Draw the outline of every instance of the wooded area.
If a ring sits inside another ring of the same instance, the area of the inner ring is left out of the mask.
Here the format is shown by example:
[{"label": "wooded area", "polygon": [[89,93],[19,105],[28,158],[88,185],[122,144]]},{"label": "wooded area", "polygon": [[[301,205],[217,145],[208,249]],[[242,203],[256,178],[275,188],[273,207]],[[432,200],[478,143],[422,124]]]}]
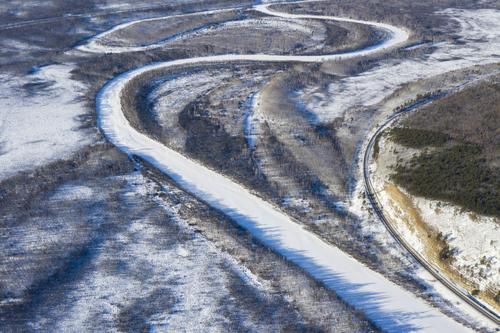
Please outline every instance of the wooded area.
[{"label": "wooded area", "polygon": [[389,132],[390,138],[401,145],[412,148],[423,149],[422,153],[414,156],[404,163],[399,163],[395,169],[394,180],[415,195],[452,202],[476,213],[500,217],[500,84],[496,78],[490,82],[480,84],[444,98],[409,115]]}]

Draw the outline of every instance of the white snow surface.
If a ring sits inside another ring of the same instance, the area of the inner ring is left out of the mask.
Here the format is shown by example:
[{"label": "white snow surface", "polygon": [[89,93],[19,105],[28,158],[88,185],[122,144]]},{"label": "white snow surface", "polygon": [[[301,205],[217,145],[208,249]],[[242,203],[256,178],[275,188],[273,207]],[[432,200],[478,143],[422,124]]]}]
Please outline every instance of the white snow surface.
[{"label": "white snow surface", "polygon": [[244,132],[248,145],[251,150],[254,150],[257,144],[257,139],[259,135],[258,130],[259,114],[258,112],[260,104],[260,93],[255,93],[251,95],[247,101],[247,112],[245,116],[244,125]]},{"label": "white snow surface", "polygon": [[[171,177],[182,187],[226,214],[264,243],[310,273],[317,279],[334,290],[349,303],[366,314],[370,319],[387,332],[417,331],[436,332],[462,332],[468,329],[449,318],[422,300],[368,268],[337,248],[325,242],[270,204],[256,196],[240,185],[194,161],[168,148],[134,129],[124,116],[121,105],[121,92],[130,80],[148,71],[198,63],[237,61],[284,61],[319,62],[329,59],[336,59],[340,55],[317,56],[227,55],[185,59],[151,65],[123,74],[107,84],[100,93],[97,101],[99,125],[111,142],[127,153],[140,156]],[[409,35],[403,30],[378,23],[369,23],[346,19],[340,20],[374,25],[391,32],[390,38],[378,46],[342,55],[342,57],[365,55],[404,43]],[[321,16],[281,14],[276,15],[291,18],[308,18],[338,20],[338,18]],[[258,6],[260,11],[274,15],[266,6]]]},{"label": "white snow surface", "polygon": [[[205,34],[214,32],[224,34],[226,29],[240,29],[249,28],[264,31],[273,29],[279,31],[284,34],[294,32],[298,32],[304,35],[312,36],[311,41],[320,42],[326,38],[325,31],[321,31],[322,26],[316,25],[312,22],[302,21],[296,19],[269,17],[263,17],[263,18],[229,21],[221,24],[215,27],[209,27],[193,33],[182,34],[179,39],[183,39],[188,40],[196,36],[200,36]],[[315,33],[315,28],[317,33]]]},{"label": "white snow surface", "polygon": [[[133,305],[144,296],[158,294],[167,295],[172,294],[170,301],[164,300],[161,307],[155,308],[156,312],[146,316],[150,331],[167,332],[220,332],[226,319],[220,311],[221,304],[231,309],[231,305],[224,304],[232,295],[227,286],[232,275],[236,274],[249,288],[258,287],[262,290],[266,290],[266,286],[261,284],[257,277],[227,254],[220,251],[210,242],[198,234],[174,246],[166,246],[165,241],[161,241],[164,226],[155,225],[145,216],[144,218],[124,222],[125,227],[103,243],[101,249],[96,253],[93,268],[71,291],[67,297],[72,300],[71,308],[55,325],[57,332],[78,332],[90,322],[96,323],[94,327],[98,327],[101,319],[100,331],[115,332],[116,328],[108,325],[115,323],[120,312]],[[120,177],[129,183],[130,188],[128,194],[133,202],[135,196],[144,196],[151,191],[151,183],[138,173]],[[168,214],[182,230],[189,232],[189,227],[177,212],[178,206],[167,206],[159,200]],[[123,272],[108,272],[108,267],[117,261],[126,262]],[[34,318],[33,328],[44,331],[43,318]],[[248,325],[256,331],[261,331],[268,327],[257,327],[249,320]]]},{"label": "white snow surface", "polygon": [[[364,56],[394,47],[405,42],[408,38],[408,32],[401,28],[378,22],[370,22],[340,17],[311,15],[303,14],[292,14],[277,12],[268,8],[270,4],[262,4],[254,7],[254,9],[260,12],[271,16],[289,19],[310,19],[325,20],[354,23],[369,25],[375,28],[385,31],[390,36],[384,42],[358,51],[350,52],[340,55],[316,56],[308,56],[309,60],[302,61],[312,61],[312,58],[321,58],[321,61],[343,59],[359,56]],[[86,44],[77,47],[78,50],[94,53],[118,53],[144,51],[161,47],[166,44],[163,42],[142,46],[127,46],[113,47],[105,45],[99,43],[99,40],[118,30],[124,29],[139,22],[163,20],[167,18],[190,16],[205,14],[204,15],[233,10],[236,8],[229,8],[227,9],[213,10],[202,12],[193,13],[139,20],[128,22],[117,26],[90,39]],[[291,61],[301,61],[299,60],[288,59]],[[252,22],[259,22],[259,20],[252,20]],[[296,25],[292,28],[298,29]],[[241,24],[237,22],[233,24]]]},{"label": "white snow surface", "polygon": [[66,184],[59,188],[56,192],[51,198],[53,200],[88,200],[92,199],[95,195],[94,191],[90,188],[86,186],[80,185],[70,185]]},{"label": "white snow surface", "polygon": [[[313,35],[314,30],[303,22],[295,20],[291,20],[282,18],[269,18],[265,17],[265,18],[252,19],[232,21],[222,24],[221,27],[222,29],[226,28],[255,27],[259,29],[267,29],[271,28],[280,30],[281,31],[288,31],[286,30],[297,31],[306,34]],[[317,36],[313,36],[312,38],[318,41],[322,40],[324,36],[319,35]]]},{"label": "white snow surface", "polygon": [[231,78],[230,72],[223,72],[212,75],[204,72],[187,75],[177,75],[173,78],[167,80],[152,91],[149,98],[152,105],[153,105],[152,112],[156,120],[161,126],[168,133],[172,147],[183,147],[185,143],[185,133],[178,126],[178,118],[179,112],[195,98],[204,94],[211,89],[215,88],[219,83]]},{"label": "white snow surface", "polygon": [[116,26],[109,30],[108,30],[89,39],[86,44],[80,45],[76,49],[86,52],[93,53],[115,53],[134,52],[152,50],[163,46],[170,41],[168,40],[148,45],[142,46],[110,46],[100,42],[102,40],[107,36],[119,30],[128,28],[140,22],[150,22],[159,21],[172,18],[196,16],[201,15],[208,15],[231,11],[238,7],[230,8],[197,12],[193,13],[173,15],[136,20],[124,23]]},{"label": "white snow surface", "polygon": [[[93,138],[82,131],[76,128],[81,125],[77,117],[86,113],[84,101],[80,100],[83,96],[85,89],[84,85],[70,78],[70,72],[73,68],[69,65],[51,65],[40,69],[36,73],[20,79],[9,75],[0,75],[0,179],[10,176],[20,171],[29,169],[63,157],[90,143]],[[44,87],[36,87],[36,94],[30,95],[21,87],[26,84],[39,85],[48,85]]]},{"label": "white snow surface", "polygon": [[498,219],[493,217],[481,216],[474,216],[470,213],[461,211],[460,207],[444,203],[440,203],[423,198],[413,197],[416,206],[424,220],[437,230],[441,231],[450,247],[456,251],[452,265],[457,268],[467,277],[478,284],[481,290],[489,288],[497,291],[500,286],[500,264],[499,260],[500,248],[500,230]]},{"label": "white snow surface", "polygon": [[[302,91],[303,99],[311,101],[307,105],[308,110],[316,114],[317,118],[323,122],[333,121],[336,117],[359,107],[372,107],[387,97],[404,84],[459,69],[477,65],[483,65],[500,61],[500,11],[491,9],[472,10],[448,9],[440,13],[448,16],[459,23],[462,28],[458,32],[461,43],[456,44],[447,42],[432,44],[437,49],[430,55],[402,60],[389,60],[372,70],[367,71],[357,76],[349,77],[333,82],[325,93],[318,93],[314,91]],[[314,93],[314,98],[309,97]]]}]

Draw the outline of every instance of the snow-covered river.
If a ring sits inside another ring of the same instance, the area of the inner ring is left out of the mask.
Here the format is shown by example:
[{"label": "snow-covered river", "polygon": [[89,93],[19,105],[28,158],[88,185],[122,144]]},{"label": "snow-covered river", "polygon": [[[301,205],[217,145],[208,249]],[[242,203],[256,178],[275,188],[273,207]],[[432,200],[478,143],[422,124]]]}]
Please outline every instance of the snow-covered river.
[{"label": "snow-covered river", "polygon": [[[264,243],[307,271],[317,279],[338,293],[343,299],[356,308],[364,312],[368,318],[385,331],[390,332],[422,331],[429,332],[460,332],[469,330],[442,313],[431,305],[362,264],[332,245],[328,244],[283,213],[277,208],[261,199],[242,186],[190,159],[139,132],[130,125],[123,112],[121,102],[121,94],[128,82],[149,71],[165,69],[192,64],[237,62],[242,61],[269,62],[320,62],[342,58],[365,56],[399,46],[408,39],[408,33],[403,29],[385,24],[325,16],[284,14],[273,11],[266,5],[259,5],[254,8],[265,14],[292,19],[315,19],[352,22],[366,24],[387,32],[388,38],[380,44],[350,53],[316,56],[272,55],[259,54],[249,55],[223,55],[184,59],[150,65],[122,74],[111,81],[100,91],[97,102],[99,126],[110,141],[126,153],[139,156],[172,178],[184,189],[194,194],[212,206],[222,211]],[[99,35],[87,44],[79,47],[83,51],[93,52],[127,52],[136,51],[138,47],[107,48],[104,44],[98,43]],[[130,26],[133,22],[118,27],[114,30]],[[139,48],[158,47],[158,44]],[[364,81],[355,85],[369,83]]]}]

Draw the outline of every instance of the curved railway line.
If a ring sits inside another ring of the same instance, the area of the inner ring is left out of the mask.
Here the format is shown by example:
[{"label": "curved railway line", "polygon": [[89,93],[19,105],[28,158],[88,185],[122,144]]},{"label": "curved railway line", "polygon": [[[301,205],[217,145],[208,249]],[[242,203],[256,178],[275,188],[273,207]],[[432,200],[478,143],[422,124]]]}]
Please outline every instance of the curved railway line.
[{"label": "curved railway line", "polygon": [[500,316],[493,310],[473,296],[466,290],[458,286],[452,281],[442,274],[436,266],[429,262],[412,247],[394,227],[389,218],[386,217],[376,191],[375,191],[370,178],[370,171],[369,167],[373,148],[377,139],[387,127],[399,117],[406,113],[410,112],[447,94],[440,94],[435,96],[424,98],[412,104],[393,114],[378,128],[370,139],[364,154],[363,163],[363,172],[366,194],[375,212],[393,238],[423,267],[435,278],[439,281],[452,292],[479,312],[497,325],[500,325]]}]

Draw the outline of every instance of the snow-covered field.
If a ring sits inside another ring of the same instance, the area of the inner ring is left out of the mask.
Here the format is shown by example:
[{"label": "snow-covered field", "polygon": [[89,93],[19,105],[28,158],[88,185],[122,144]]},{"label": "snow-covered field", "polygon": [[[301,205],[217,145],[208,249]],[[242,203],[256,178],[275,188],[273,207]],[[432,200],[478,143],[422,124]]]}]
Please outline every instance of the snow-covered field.
[{"label": "snow-covered field", "polygon": [[311,101],[308,106],[309,110],[317,115],[320,120],[326,122],[333,121],[337,116],[357,107],[367,107],[374,106],[392,93],[403,84],[455,70],[476,65],[498,62],[500,58],[500,11],[491,9],[468,10],[449,9],[441,13],[460,23],[461,29],[458,33],[460,43],[437,43],[433,45],[436,49],[429,55],[401,60],[387,60],[375,68],[353,77],[349,77],[336,81],[330,85],[327,92],[309,91],[303,91],[303,99]]},{"label": "snow-covered field", "polygon": [[99,122],[109,140],[125,152],[140,156],[174,179],[182,187],[219,209],[249,231],[262,242],[285,256],[308,271],[319,280],[334,290],[351,304],[366,313],[369,318],[389,332],[399,332],[403,330],[417,330],[438,331],[447,330],[457,332],[467,330],[420,299],[376,273],[333,246],[326,243],[268,203],[257,197],[241,186],[168,148],[132,128],[123,114],[121,107],[120,93],[126,84],[137,72],[123,75],[113,81],[101,92],[98,102]]},{"label": "snow-covered field", "polygon": [[[224,63],[241,61],[270,62],[321,62],[369,55],[403,45],[409,34],[402,29],[379,23],[332,17],[276,13],[262,5],[255,8],[259,11],[283,19],[263,21],[294,29],[304,29],[289,25],[289,20],[306,19],[319,19],[366,24],[388,32],[388,39],[373,47],[340,55],[312,56],[229,55],[187,59],[151,65],[121,75],[107,85],[98,96],[99,125],[109,140],[126,153],[140,156],[174,179],[180,186],[223,212],[249,231],[258,239],[304,269],[339,295],[387,332],[415,331],[456,332],[468,330],[408,291],[386,279],[304,228],[270,204],[260,199],[238,184],[164,146],[132,128],[122,112],[120,94],[129,81],[150,70],[175,68],[193,64]],[[112,241],[126,246],[131,256],[148,259],[128,268],[140,276],[144,267],[149,267],[153,277],[145,286],[139,278],[122,275],[103,274],[99,269],[93,270],[69,297],[76,299],[71,315],[60,320],[60,330],[71,330],[82,321],[89,322],[99,313],[109,319],[119,312],[115,304],[133,303],[130,293],[138,293],[158,285],[168,285],[183,275],[181,281],[188,292],[177,296],[173,311],[154,314],[155,321],[149,323],[153,328],[173,330],[186,329],[186,322],[195,317],[200,319],[192,329],[200,329],[225,319],[203,303],[207,286],[199,281],[211,277],[225,276],[216,264],[229,264],[236,274],[251,284],[261,287],[251,274],[215,252],[205,240],[196,238],[194,244],[172,248],[157,246],[155,242],[158,230],[140,221],[134,221]],[[82,123],[75,119],[86,111],[81,101],[85,87],[69,77],[70,65],[53,65],[42,69],[17,86],[12,83],[13,78],[4,76],[0,85],[6,85],[0,122],[0,177],[62,157],[91,142],[93,137],[72,129]],[[461,33],[466,45],[444,44],[426,59],[405,60],[397,64],[392,62],[354,78],[345,79],[331,86],[329,93],[333,100],[314,92],[315,108],[321,121],[338,116],[354,105],[375,105],[402,84],[416,79],[473,64],[492,62],[500,44],[498,34],[489,32],[488,23],[498,32],[500,13],[492,11],[450,11],[446,13],[461,20],[463,29]],[[135,22],[128,22],[96,37],[78,49],[95,53],[115,53],[150,50],[162,46],[158,44],[136,47],[111,47],[98,43],[99,39],[112,31],[126,28]],[[168,94],[164,107],[169,107],[168,103],[178,104],[187,94],[177,90],[182,81],[160,87],[153,97],[160,100]],[[20,84],[29,83],[46,84],[45,94],[27,98],[21,102],[16,97]],[[200,75],[196,84],[185,83],[191,94],[201,94],[212,87],[214,79]],[[63,188],[56,196],[85,198],[94,194],[86,187]],[[97,257],[96,265],[104,267],[111,259],[114,243]],[[220,292],[221,302],[230,297],[223,285],[224,277],[212,293]],[[208,254],[215,256],[196,266],[186,259]],[[253,143],[254,130],[250,122],[255,114],[249,113],[246,137]],[[87,296],[95,292],[104,297],[92,303]],[[259,98],[257,94],[251,101],[251,110],[257,110]],[[172,115],[157,112],[167,125]],[[21,110],[13,116],[5,117],[10,108]],[[304,202],[290,201],[283,204],[301,206]],[[489,41],[482,40],[486,29]],[[193,273],[185,277],[186,267]],[[256,19],[242,24],[257,24]],[[109,2],[110,9],[117,5]]]},{"label": "snow-covered field", "polygon": [[[249,316],[243,313],[232,298],[231,282],[235,279],[241,279],[248,288],[264,288],[256,278],[247,270],[235,263],[233,259],[215,248],[212,243],[190,230],[183,220],[177,216],[176,207],[165,207],[168,215],[180,225],[179,240],[173,244],[165,243],[164,226],[153,223],[146,217],[128,222],[126,227],[104,243],[92,264],[96,267],[66,296],[75,300],[67,311],[65,317],[60,319],[55,327],[57,331],[77,331],[84,327],[114,331],[118,315],[130,308],[130,315],[142,316],[147,321],[143,324],[153,331],[185,331],[192,332],[201,331],[218,332],[231,322],[226,313],[244,318]],[[135,174],[124,178],[131,185],[124,200],[129,200],[132,206],[137,197],[148,193],[150,184],[142,176]],[[258,323],[250,320],[242,325],[258,331],[270,326],[258,327]],[[121,263],[123,267],[111,275],[109,271]],[[34,328],[46,329],[43,322],[36,322]],[[144,299],[144,295],[151,295],[149,301]],[[220,310],[226,306],[227,313]],[[154,303],[163,306],[155,308]],[[96,323],[93,318],[100,318]]]},{"label": "snow-covered field", "polygon": [[[271,56],[265,55],[247,56],[219,56],[189,59],[148,66],[122,75],[111,82],[101,91],[98,100],[99,124],[110,141],[127,153],[139,155],[175,180],[181,186],[222,211],[248,230],[265,244],[284,255],[330,287],[355,307],[365,312],[368,317],[385,330],[399,332],[403,330],[450,331],[466,331],[466,328],[455,322],[410,293],[376,273],[333,246],[327,244],[282,213],[270,204],[251,194],[248,190],[220,175],[168,148],[133,129],[122,112],[120,93],[131,79],[151,70],[195,63],[243,60],[264,61],[323,61],[324,57]],[[396,32],[400,32],[382,46],[401,44],[408,35],[395,28],[391,29]],[[378,50],[361,50],[356,55],[375,52]]]},{"label": "snow-covered field", "polygon": [[[93,141],[93,134],[77,128],[82,125],[78,117],[88,113],[83,98],[86,86],[70,78],[70,71],[74,68],[69,65],[51,65],[40,69],[33,74],[20,79],[9,75],[0,75],[0,179],[5,178],[18,172],[43,165],[50,161],[62,158]],[[30,94],[30,86],[36,88],[36,94]]]},{"label": "snow-covered field", "polygon": [[500,250],[500,227],[497,219],[492,217],[478,216],[471,213],[461,212],[460,207],[455,206],[444,203],[435,202],[421,198],[414,198],[415,206],[421,213],[422,218],[434,228],[443,233],[446,241],[455,252],[453,265],[472,281],[478,284],[481,290],[488,288],[495,290],[500,289],[500,260],[499,256]]},{"label": "snow-covered field", "polygon": [[173,147],[183,147],[185,142],[185,133],[179,129],[178,124],[179,113],[188,103],[209,90],[214,88],[223,81],[231,78],[231,74],[228,72],[217,73],[213,75],[204,72],[187,75],[179,75],[164,82],[151,92],[150,97],[150,102],[154,105],[152,111],[154,116],[171,140],[168,140]]},{"label": "snow-covered field", "polygon": [[[299,312],[293,310],[283,295],[277,295],[270,282],[254,275],[236,259],[221,248],[221,243],[229,247],[232,241],[225,239],[219,242],[209,241],[190,224],[200,219],[196,212],[203,206],[178,189],[168,184],[159,185],[137,171],[124,175],[73,181],[62,184],[33,204],[42,207],[21,222],[2,214],[10,225],[7,234],[2,234],[0,265],[2,296],[0,300],[1,332],[34,330],[48,332],[104,331],[113,332],[127,330],[138,331],[199,331],[281,331],[288,319],[298,323],[304,320]],[[164,193],[161,197],[156,195],[160,189]],[[3,312],[10,307],[15,308],[9,312]],[[205,219],[214,217],[203,215]]]},{"label": "snow-covered field", "polygon": [[[432,230],[436,233],[441,233],[443,239],[450,247],[453,252],[453,260],[450,264],[467,279],[477,285],[478,289],[483,290],[487,289],[496,290],[500,287],[500,277],[498,273],[500,266],[498,254],[500,253],[500,229],[497,218],[478,215],[470,212],[464,211],[459,207],[449,203],[436,201],[414,196],[399,188],[406,197],[410,198],[412,204],[420,219]],[[391,171],[390,166],[396,164],[396,158],[402,158],[406,160],[414,153],[419,153],[414,149],[404,148],[385,139],[380,139],[381,154],[377,164],[373,166],[374,184],[375,188],[380,191],[378,195],[389,216],[395,221],[410,220],[414,218],[391,198],[383,189]],[[426,250],[425,235],[422,235],[422,231],[404,223],[396,223],[399,231],[417,251],[424,255]]]},{"label": "snow-covered field", "polygon": [[306,25],[305,23],[297,20],[293,20],[280,18],[260,18],[258,19],[251,19],[240,21],[235,21],[226,23],[221,25],[221,29],[235,28],[256,27],[259,29],[276,29],[285,33],[288,31],[298,31],[304,34],[312,35],[312,40],[319,41],[324,40],[324,32],[313,36],[314,31],[311,26]]},{"label": "snow-covered field", "polygon": [[[253,7],[256,11],[272,16],[287,19],[311,19],[335,21],[362,24],[366,24],[372,27],[386,32],[389,36],[385,41],[371,47],[361,50],[345,53],[341,55],[313,56],[308,57],[302,61],[314,61],[314,58],[323,61],[329,60],[344,59],[360,56],[364,56],[392,48],[405,42],[408,38],[408,32],[403,29],[386,24],[377,22],[369,22],[339,17],[298,14],[292,14],[277,12],[270,9],[268,4],[264,4]],[[146,20],[140,20],[125,23],[117,26],[92,38],[85,44],[77,48],[82,51],[96,53],[118,53],[142,51],[155,49],[164,45],[164,43],[158,43],[142,46],[134,46],[112,47],[105,44],[101,44],[99,41],[111,33],[124,29],[139,22],[143,22]],[[189,14],[184,14],[170,17],[190,16],[215,13],[233,9],[225,9],[221,10],[214,10]],[[157,18],[147,19],[147,21],[161,20],[165,18]],[[296,57],[294,59],[288,58],[292,61],[301,61]],[[292,29],[298,29],[297,25],[293,25]],[[284,25],[288,28],[289,22]]]}]

